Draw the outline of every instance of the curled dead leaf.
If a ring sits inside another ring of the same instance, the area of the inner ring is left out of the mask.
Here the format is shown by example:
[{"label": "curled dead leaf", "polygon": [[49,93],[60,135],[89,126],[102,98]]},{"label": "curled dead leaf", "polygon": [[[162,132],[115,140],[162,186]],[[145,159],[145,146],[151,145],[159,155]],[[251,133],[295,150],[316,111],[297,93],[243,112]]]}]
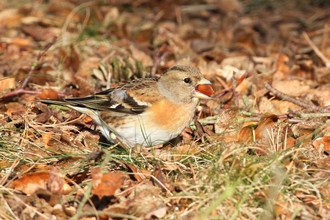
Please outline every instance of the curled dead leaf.
[{"label": "curled dead leaf", "polygon": [[64,182],[65,182],[61,173],[60,174],[60,169],[56,167],[54,167],[51,171],[49,175],[49,179],[48,180],[47,186],[50,191],[51,192],[55,194],[61,195],[63,194],[63,190]]},{"label": "curled dead leaf", "polygon": [[51,99],[58,100],[59,98],[58,92],[54,90],[49,89],[45,89],[47,90],[43,90],[40,94],[37,95],[38,98],[43,99]]},{"label": "curled dead leaf", "polygon": [[160,188],[146,183],[138,186],[134,188],[133,192],[129,195],[127,203],[127,209],[129,213],[130,214],[134,214],[135,216],[139,216],[143,219],[147,219],[152,215],[156,214],[158,218],[162,218],[166,214],[167,208],[163,200],[159,198],[160,190],[161,192]]},{"label": "curled dead leaf", "polygon": [[[57,168],[55,168],[54,172],[39,172],[28,174],[26,174],[19,179],[15,180],[9,187],[23,192],[28,195],[34,194],[33,193],[37,190],[41,188],[41,189],[45,189],[49,190],[49,186],[52,186],[50,190],[56,191],[57,193],[66,194],[70,192],[71,191],[71,187],[67,184],[59,172],[59,170],[56,171]],[[54,182],[56,179],[56,187],[52,187],[54,186]],[[54,177],[57,176],[56,178]]]},{"label": "curled dead leaf", "polygon": [[45,148],[48,148],[49,141],[50,141],[52,137],[52,133],[48,132],[49,133],[44,133],[42,136],[42,141],[45,145]]},{"label": "curled dead leaf", "polygon": [[13,78],[7,77],[9,78],[4,78],[0,79],[0,93],[1,93],[5,91],[9,90],[15,87],[16,83],[16,82],[15,78]]},{"label": "curled dead leaf", "polygon": [[115,172],[111,172],[103,174],[100,168],[95,168],[91,170],[91,171],[93,186],[92,193],[100,198],[104,196],[113,196],[118,188],[122,186],[124,178],[124,177],[121,173]]},{"label": "curled dead leaf", "polygon": [[19,179],[15,180],[9,187],[14,189],[19,190],[23,192],[28,195],[30,195],[35,192],[38,188],[42,188],[45,189],[47,188],[47,184],[49,177],[49,172],[39,172],[37,173],[33,173],[24,175],[24,176]]},{"label": "curled dead leaf", "polygon": [[317,150],[325,151],[329,151],[330,149],[330,136],[322,136],[324,137],[317,138],[317,139],[313,141],[312,146]]}]

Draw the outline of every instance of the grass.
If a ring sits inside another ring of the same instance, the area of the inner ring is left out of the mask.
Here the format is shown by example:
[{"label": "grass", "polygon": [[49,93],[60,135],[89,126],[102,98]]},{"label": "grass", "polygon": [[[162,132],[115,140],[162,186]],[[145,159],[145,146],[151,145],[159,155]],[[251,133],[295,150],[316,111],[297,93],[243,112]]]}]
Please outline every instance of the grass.
[{"label": "grass", "polygon": [[[245,219],[272,219],[281,215],[290,213],[292,219],[298,216],[302,217],[306,211],[310,211],[310,207],[298,198],[296,195],[300,193],[300,190],[305,189],[307,194],[311,194],[317,198],[321,199],[320,193],[318,187],[315,187],[315,183],[311,183],[306,177],[310,177],[307,170],[298,169],[293,166],[288,169],[285,165],[287,157],[300,151],[299,149],[292,149],[285,151],[277,152],[276,154],[262,157],[247,154],[246,146],[242,145],[237,145],[233,148],[228,150],[227,146],[214,146],[221,152],[210,160],[198,160],[194,163],[190,163],[196,173],[193,181],[189,179],[190,173],[185,181],[189,181],[189,185],[183,190],[173,197],[176,198],[193,198],[187,208],[176,216],[178,217],[189,216],[192,212],[196,212],[197,219]],[[297,162],[292,159],[291,163]]]},{"label": "grass", "polygon": [[[2,168],[1,182],[4,184],[1,189],[3,198],[1,216],[2,218],[17,219],[21,217],[8,202],[12,200],[19,200],[19,194],[6,186],[6,182],[26,172],[37,170],[40,165],[54,165],[60,167],[62,172],[74,176],[82,172],[87,172],[95,166],[99,166],[106,170],[119,170],[125,173],[132,173],[127,168],[126,164],[130,164],[142,170],[155,170],[159,165],[168,182],[164,185],[168,189],[160,195],[168,209],[165,219],[272,219],[287,215],[291,219],[315,216],[322,211],[322,206],[329,203],[322,190],[328,183],[326,178],[315,178],[314,174],[327,174],[325,170],[314,165],[316,159],[311,156],[316,154],[313,148],[292,147],[284,150],[275,146],[276,140],[272,141],[273,147],[267,155],[259,155],[255,153],[257,148],[254,144],[245,144],[233,142],[227,143],[219,141],[211,143],[205,143],[199,146],[187,145],[185,151],[178,150],[179,146],[175,146],[170,149],[154,149],[150,150],[124,149],[118,146],[98,146],[98,150],[105,152],[96,158],[90,157],[92,151],[77,148],[77,153],[65,152],[71,145],[59,152],[31,142],[28,136],[19,136],[23,133],[29,134],[33,131],[26,124],[23,129],[19,126],[15,129],[11,128],[11,136],[2,135],[0,141],[0,154],[3,161],[7,161]],[[81,189],[91,180],[88,174],[85,179],[74,185]],[[35,214],[39,215],[40,207],[36,207],[25,199],[22,205],[38,210]],[[73,199],[75,195],[66,195],[62,200],[67,202]],[[81,206],[75,216],[86,216]],[[41,156],[45,153],[49,156],[35,157],[37,150]],[[87,189],[86,196],[87,202],[91,194]],[[41,136],[36,132],[33,136]],[[13,141],[15,136],[20,137]]]}]

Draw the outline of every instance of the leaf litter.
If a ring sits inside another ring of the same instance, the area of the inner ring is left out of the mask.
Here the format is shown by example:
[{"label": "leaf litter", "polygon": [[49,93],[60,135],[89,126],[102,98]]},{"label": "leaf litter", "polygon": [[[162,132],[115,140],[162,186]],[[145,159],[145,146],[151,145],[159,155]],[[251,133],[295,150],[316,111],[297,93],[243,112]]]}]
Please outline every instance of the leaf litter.
[{"label": "leaf litter", "polygon": [[[233,1],[200,0],[196,1],[111,1],[107,2],[91,1],[57,1],[13,2],[5,1],[0,4],[0,158],[1,180],[0,219],[223,219],[228,217],[239,219],[325,219],[330,218],[329,163],[330,72],[329,29],[329,3],[325,1]],[[175,64],[196,66],[213,84],[213,100],[202,101],[197,113],[197,118],[181,137],[164,146],[128,149],[105,143],[91,119],[72,110],[38,103],[37,99],[85,96],[136,78],[156,76]]]}]

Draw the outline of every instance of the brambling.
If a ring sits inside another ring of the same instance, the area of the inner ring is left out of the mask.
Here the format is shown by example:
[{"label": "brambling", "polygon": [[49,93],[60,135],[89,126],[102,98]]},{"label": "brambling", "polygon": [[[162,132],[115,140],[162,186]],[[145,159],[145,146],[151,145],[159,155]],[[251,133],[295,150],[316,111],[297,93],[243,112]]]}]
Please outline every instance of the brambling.
[{"label": "brambling", "polygon": [[114,142],[116,138],[121,142],[131,147],[138,145],[147,146],[153,146],[162,144],[176,137],[189,125],[193,118],[200,99],[209,99],[213,92],[210,81],[206,80],[198,69],[187,66],[175,66],[165,71],[158,79],[150,78],[143,78],[134,80],[115,88],[110,89],[82,98],[67,98],[60,101],[54,100],[39,100],[44,103],[67,106],[77,111],[85,114],[91,117],[100,127],[101,132],[109,141]]}]

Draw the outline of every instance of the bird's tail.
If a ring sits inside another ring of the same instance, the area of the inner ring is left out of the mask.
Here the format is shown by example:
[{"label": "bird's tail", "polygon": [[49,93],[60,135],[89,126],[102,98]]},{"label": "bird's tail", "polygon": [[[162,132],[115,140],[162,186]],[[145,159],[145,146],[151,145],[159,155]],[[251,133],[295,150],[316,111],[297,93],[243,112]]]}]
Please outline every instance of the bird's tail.
[{"label": "bird's tail", "polygon": [[51,104],[65,106],[67,106],[69,103],[63,100],[59,100],[45,99],[39,99],[36,101],[42,102],[40,103]]}]

